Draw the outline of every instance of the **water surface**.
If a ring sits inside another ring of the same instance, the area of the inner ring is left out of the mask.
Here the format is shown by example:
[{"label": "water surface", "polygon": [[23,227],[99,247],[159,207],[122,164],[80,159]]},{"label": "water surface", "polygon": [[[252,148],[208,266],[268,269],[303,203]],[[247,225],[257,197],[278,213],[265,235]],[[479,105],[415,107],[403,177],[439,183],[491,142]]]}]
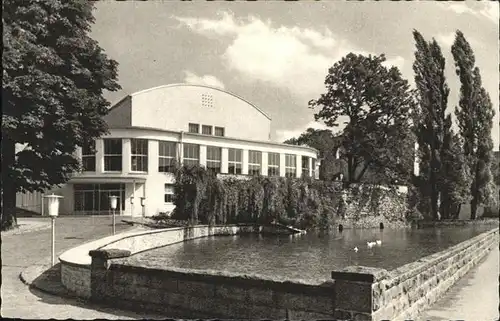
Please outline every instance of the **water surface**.
[{"label": "water surface", "polygon": [[[265,236],[252,234],[248,235],[208,237],[171,245],[128,257],[127,262],[133,264],[147,263],[147,266],[160,268],[169,266],[174,267],[196,269],[224,270],[246,274],[257,274],[271,277],[277,275],[287,278],[316,281],[328,279],[332,270],[352,265],[359,265],[384,268],[390,270],[440,251],[464,241],[481,233],[494,228],[494,226],[466,226],[462,227],[448,227],[417,229],[354,230],[350,229],[330,234],[320,233],[310,233],[300,236]],[[382,245],[368,248],[366,241],[382,240]],[[359,252],[353,251],[356,246]]]}]

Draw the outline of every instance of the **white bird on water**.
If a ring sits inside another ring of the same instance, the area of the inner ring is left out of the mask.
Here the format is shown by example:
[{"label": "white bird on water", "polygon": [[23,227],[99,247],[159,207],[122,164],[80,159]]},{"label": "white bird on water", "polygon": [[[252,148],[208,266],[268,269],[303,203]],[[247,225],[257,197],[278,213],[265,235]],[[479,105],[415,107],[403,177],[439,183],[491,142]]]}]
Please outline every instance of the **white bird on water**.
[{"label": "white bird on water", "polygon": [[375,244],[376,246],[376,242],[367,242],[367,246],[370,248],[374,246]]},{"label": "white bird on water", "polygon": [[355,246],[354,250],[357,254],[358,251],[358,248],[356,247]]},{"label": "white bird on water", "polygon": [[377,239],[376,244],[380,246],[382,243],[382,241],[381,240],[378,240]]}]

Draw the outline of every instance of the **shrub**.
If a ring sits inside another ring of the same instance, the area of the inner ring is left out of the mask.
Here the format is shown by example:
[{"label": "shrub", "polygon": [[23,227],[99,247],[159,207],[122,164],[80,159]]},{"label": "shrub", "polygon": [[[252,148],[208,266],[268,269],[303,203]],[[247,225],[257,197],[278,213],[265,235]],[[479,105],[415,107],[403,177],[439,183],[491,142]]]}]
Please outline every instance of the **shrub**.
[{"label": "shrub", "polygon": [[345,218],[348,206],[356,206],[360,208],[349,215],[359,215],[361,208],[368,208],[371,215],[378,214],[381,200],[386,194],[380,189],[367,185],[360,184],[350,188],[349,196],[344,200],[342,196],[344,191],[341,183],[319,181],[308,178],[301,178],[265,177],[257,176],[246,179],[239,179],[231,176],[220,179],[200,166],[181,167],[177,172],[175,185],[176,193],[175,201],[176,208],[171,218],[182,220],[186,220],[193,224],[234,224],[239,223],[268,224],[274,221],[303,229],[316,228],[328,229],[334,226],[338,218]]}]

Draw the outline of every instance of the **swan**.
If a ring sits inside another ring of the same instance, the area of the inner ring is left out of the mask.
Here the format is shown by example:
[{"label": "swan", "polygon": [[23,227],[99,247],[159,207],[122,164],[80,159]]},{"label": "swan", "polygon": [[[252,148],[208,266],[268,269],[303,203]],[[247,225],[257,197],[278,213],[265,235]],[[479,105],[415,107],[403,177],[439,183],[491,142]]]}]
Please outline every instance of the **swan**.
[{"label": "swan", "polygon": [[376,242],[367,242],[367,246],[370,248],[374,246],[375,244],[376,246]]},{"label": "swan", "polygon": [[354,249],[354,252],[358,252],[358,248],[356,246]]},{"label": "swan", "polygon": [[382,241],[380,240],[376,240],[376,244],[380,246],[382,243]]}]

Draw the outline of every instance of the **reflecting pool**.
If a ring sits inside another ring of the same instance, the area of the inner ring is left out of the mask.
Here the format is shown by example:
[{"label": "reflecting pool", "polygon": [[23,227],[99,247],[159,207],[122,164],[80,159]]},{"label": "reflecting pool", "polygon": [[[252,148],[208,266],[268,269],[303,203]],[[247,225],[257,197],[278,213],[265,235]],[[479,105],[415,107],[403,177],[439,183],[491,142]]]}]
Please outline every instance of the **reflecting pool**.
[{"label": "reflecting pool", "polygon": [[[253,234],[248,235],[208,237],[171,245],[134,255],[126,259],[127,264],[141,265],[145,263],[149,267],[157,268],[174,267],[207,270],[222,270],[247,274],[257,274],[271,277],[277,275],[292,279],[301,279],[314,282],[328,279],[332,270],[352,265],[359,265],[384,268],[390,270],[440,251],[471,238],[497,226],[475,226],[429,228],[421,229],[375,230],[347,229],[342,232],[330,233],[310,233],[299,236],[265,236]],[[381,241],[381,244],[368,247],[367,242]]]}]

